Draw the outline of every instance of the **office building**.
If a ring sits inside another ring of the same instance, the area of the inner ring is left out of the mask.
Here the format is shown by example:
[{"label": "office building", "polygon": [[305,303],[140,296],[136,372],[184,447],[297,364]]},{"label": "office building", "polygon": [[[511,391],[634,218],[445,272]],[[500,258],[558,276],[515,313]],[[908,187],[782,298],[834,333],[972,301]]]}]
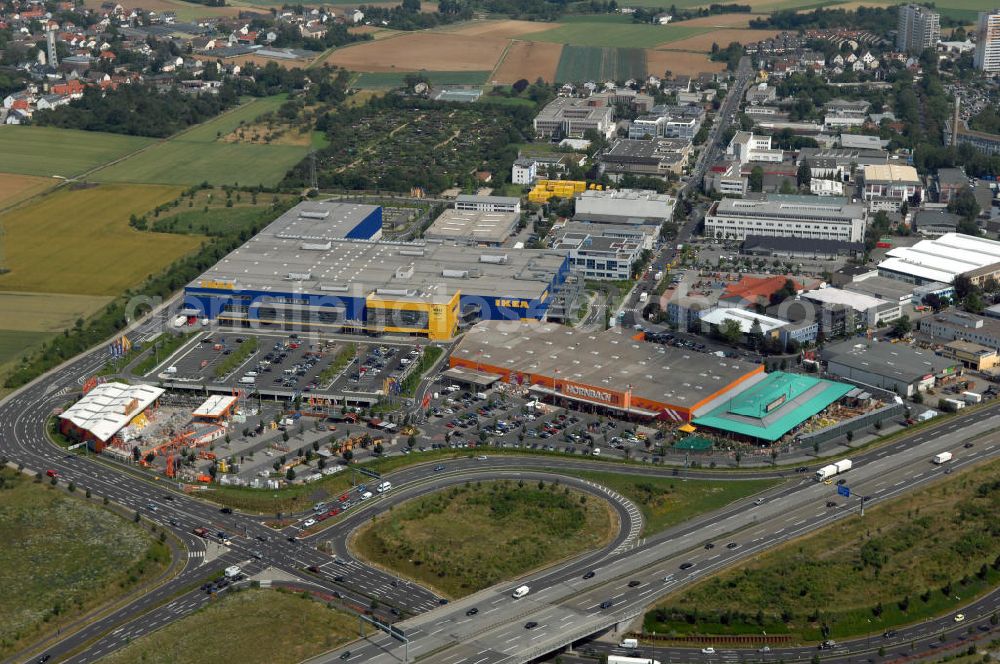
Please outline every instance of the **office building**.
[{"label": "office building", "polygon": [[628,174],[666,178],[669,174],[680,175],[687,164],[691,149],[691,141],[684,139],[676,139],[661,138],[650,140],[642,140],[620,139],[614,142],[609,149],[599,157],[601,171],[608,174],[614,180],[620,179],[621,175]]},{"label": "office building", "polygon": [[978,17],[977,36],[974,58],[974,65],[976,69],[991,73],[1000,72],[1000,10],[995,10],[988,12],[980,12]]},{"label": "office building", "polygon": [[510,213],[519,214],[521,210],[521,203],[520,198],[516,197],[490,196],[470,195],[460,195],[456,197],[454,205],[454,210],[497,213]]},{"label": "office building", "polygon": [[919,324],[920,332],[935,341],[949,342],[959,340],[971,342],[993,349],[1000,349],[1000,320],[979,316],[961,311],[949,311],[920,319]]},{"label": "office building", "polygon": [[848,203],[846,198],[768,194],[742,199],[726,199],[713,203],[705,218],[705,236],[711,238],[744,240],[749,236],[774,236],[857,242],[863,241],[867,214],[863,205]]},{"label": "office building", "polygon": [[571,271],[589,280],[626,280],[632,277],[632,265],[640,258],[643,248],[640,242],[633,240],[575,231],[564,231],[558,234],[552,245],[552,250],[568,252]]},{"label": "office building", "polygon": [[863,196],[871,212],[882,211],[899,212],[903,202],[915,207],[923,198],[923,189],[921,180],[913,166],[894,164],[885,164],[883,165],[868,165],[864,167],[863,174],[864,181]]},{"label": "office building", "polygon": [[560,138],[564,137],[581,138],[586,130],[593,130],[607,138],[612,137],[615,127],[613,116],[613,108],[605,104],[603,100],[596,100],[567,97],[558,97],[543,108],[533,121],[537,138]]},{"label": "office building", "polygon": [[940,14],[926,7],[914,4],[899,6],[898,11],[896,49],[900,51],[915,54],[919,53],[927,48],[933,48],[940,39]]},{"label": "office building", "polygon": [[726,156],[744,163],[753,162],[761,162],[780,163],[783,159],[783,151],[779,149],[771,149],[772,137],[756,135],[752,132],[738,131],[731,140],[726,150]]}]

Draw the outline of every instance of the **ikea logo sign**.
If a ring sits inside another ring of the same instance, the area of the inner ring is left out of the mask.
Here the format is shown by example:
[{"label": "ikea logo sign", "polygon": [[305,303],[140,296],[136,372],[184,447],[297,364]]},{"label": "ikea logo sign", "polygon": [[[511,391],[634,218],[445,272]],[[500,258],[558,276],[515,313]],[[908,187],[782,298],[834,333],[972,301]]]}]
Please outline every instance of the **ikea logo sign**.
[{"label": "ikea logo sign", "polygon": [[530,302],[526,300],[500,298],[494,300],[494,305],[498,308],[509,308],[528,309],[530,306]]}]

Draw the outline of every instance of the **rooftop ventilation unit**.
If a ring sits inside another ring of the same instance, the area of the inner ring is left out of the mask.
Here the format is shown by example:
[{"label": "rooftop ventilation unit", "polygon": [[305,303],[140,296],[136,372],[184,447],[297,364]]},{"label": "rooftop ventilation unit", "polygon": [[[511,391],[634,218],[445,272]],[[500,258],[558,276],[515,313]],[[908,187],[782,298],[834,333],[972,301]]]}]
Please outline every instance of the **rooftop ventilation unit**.
[{"label": "rooftop ventilation unit", "polygon": [[307,281],[312,279],[312,274],[309,272],[300,273],[298,272],[289,272],[286,278],[287,280],[300,281]]},{"label": "rooftop ventilation unit", "polygon": [[417,289],[403,289],[381,288],[377,288],[375,292],[379,295],[387,296],[416,297],[417,293]]},{"label": "rooftop ventilation unit", "polygon": [[321,251],[327,251],[331,250],[332,246],[332,242],[328,241],[324,243],[313,243],[305,242],[300,245],[302,250]]},{"label": "rooftop ventilation unit", "polygon": [[395,275],[394,275],[396,279],[409,279],[413,277],[415,269],[414,265],[410,265],[405,267],[400,267],[395,270]]},{"label": "rooftop ventilation unit", "polygon": [[323,284],[318,288],[322,291],[331,292],[347,292],[349,288],[347,284]]},{"label": "rooftop ventilation unit", "polygon": [[508,257],[506,254],[498,255],[484,254],[480,256],[479,262],[483,263],[498,264],[506,264],[508,261]]},{"label": "rooftop ventilation unit", "polygon": [[444,269],[442,272],[442,276],[448,278],[458,278],[465,279],[469,278],[469,270]]},{"label": "rooftop ventilation unit", "polygon": [[422,248],[404,248],[398,250],[398,254],[404,256],[424,256],[426,251]]},{"label": "rooftop ventilation unit", "polygon": [[302,218],[319,220],[323,220],[328,218],[330,214],[330,210],[308,210],[306,211],[301,211],[298,215]]}]

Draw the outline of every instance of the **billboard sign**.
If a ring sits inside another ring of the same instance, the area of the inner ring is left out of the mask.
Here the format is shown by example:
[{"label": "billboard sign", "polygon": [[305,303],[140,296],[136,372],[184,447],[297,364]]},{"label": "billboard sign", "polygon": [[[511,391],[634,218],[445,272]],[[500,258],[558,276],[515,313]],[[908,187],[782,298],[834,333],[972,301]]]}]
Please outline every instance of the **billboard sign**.
[{"label": "billboard sign", "polygon": [[850,497],[851,493],[849,487],[845,485],[839,485],[837,488],[838,495],[846,497]]}]

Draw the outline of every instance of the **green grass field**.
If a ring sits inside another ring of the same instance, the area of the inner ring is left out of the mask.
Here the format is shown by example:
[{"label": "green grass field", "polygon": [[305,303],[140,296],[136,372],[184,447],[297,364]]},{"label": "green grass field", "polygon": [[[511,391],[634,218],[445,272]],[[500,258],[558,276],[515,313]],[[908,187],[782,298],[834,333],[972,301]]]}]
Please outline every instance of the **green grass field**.
[{"label": "green grass field", "polygon": [[0,152],[3,171],[27,175],[73,177],[108,162],[153,143],[152,139],[105,133],[90,132],[46,127],[26,127],[0,124]]},{"label": "green grass field", "polygon": [[21,474],[5,468],[0,470],[0,568],[0,582],[5,590],[0,594],[0,657],[7,657],[21,647],[118,595],[137,583],[157,576],[169,561],[169,553],[165,546],[152,540],[141,527],[95,504],[69,496],[45,483],[36,484]]},{"label": "green grass field", "polygon": [[119,182],[188,185],[208,182],[212,184],[276,185],[292,167],[308,154],[309,146],[271,145],[226,142],[221,140],[242,123],[250,123],[262,114],[276,110],[286,99],[280,95],[272,97],[252,100],[219,117],[195,127],[130,158],[94,174],[94,179],[105,182]]},{"label": "green grass field", "polygon": [[[711,28],[675,25],[657,26],[610,20],[598,15],[597,20],[589,21],[580,19],[549,30],[523,35],[521,39],[532,41],[541,41],[584,46],[616,48],[626,44],[630,48],[650,48],[711,31]],[[606,17],[614,20],[618,17]]]},{"label": "green grass field", "polygon": [[556,82],[617,80],[633,78],[643,79],[647,72],[647,63],[645,50],[636,48],[605,48],[589,46],[566,45],[561,54],[556,73]]},{"label": "green grass field", "polygon": [[404,77],[408,74],[421,74],[427,77],[433,84],[442,85],[483,85],[490,72],[486,71],[422,71],[420,72],[393,72],[361,73],[353,86],[360,89],[380,90],[397,88],[402,86]]},{"label": "green grass field", "polygon": [[469,484],[455,487],[407,502],[380,516],[356,534],[351,546],[362,557],[377,562],[421,583],[431,585],[450,597],[461,597],[575,554],[599,548],[613,537],[617,527],[606,502],[551,483],[501,481]]},{"label": "green grass field", "polygon": [[952,612],[1000,582],[1000,462],[992,462],[867,510],[864,518],[850,517],[705,580],[671,598],[646,616],[645,628],[661,634],[714,634],[786,632],[803,641],[821,640],[821,624],[829,625],[829,638],[844,638],[870,633]]},{"label": "green grass field", "polygon": [[[50,333],[16,330],[0,329],[0,365],[18,356],[22,353],[30,346],[46,339],[52,334]],[[6,316],[10,314],[4,310]]]},{"label": "green grass field", "polygon": [[55,332],[73,326],[78,319],[86,318],[108,304],[112,298],[105,296],[71,295],[55,293],[36,293],[9,291],[0,291],[0,311],[4,312],[4,326],[6,330],[20,332]]},{"label": "green grass field", "polygon": [[129,227],[130,214],[141,215],[177,196],[180,190],[174,187],[153,186],[102,185],[78,189],[63,189],[31,204],[14,209],[0,217],[6,232],[6,257],[11,271],[0,276],[0,291],[64,293],[103,296],[115,296],[169,265],[173,260],[196,249],[201,242],[201,237],[141,232]]},{"label": "green grass field", "polygon": [[207,662],[266,662],[270,664],[291,664],[302,661],[348,642],[357,635],[358,621],[354,616],[328,608],[319,602],[287,592],[270,590],[249,590],[225,594],[221,599],[190,615],[136,640],[120,650],[101,659],[103,664],[203,664]]},{"label": "green grass field", "polygon": [[683,480],[679,477],[646,477],[599,471],[573,472],[573,474],[615,490],[633,501],[642,512],[644,517],[643,534],[649,535],[686,521],[700,514],[721,508],[731,503],[768,489],[781,482],[774,480],[743,480],[739,481]]}]

